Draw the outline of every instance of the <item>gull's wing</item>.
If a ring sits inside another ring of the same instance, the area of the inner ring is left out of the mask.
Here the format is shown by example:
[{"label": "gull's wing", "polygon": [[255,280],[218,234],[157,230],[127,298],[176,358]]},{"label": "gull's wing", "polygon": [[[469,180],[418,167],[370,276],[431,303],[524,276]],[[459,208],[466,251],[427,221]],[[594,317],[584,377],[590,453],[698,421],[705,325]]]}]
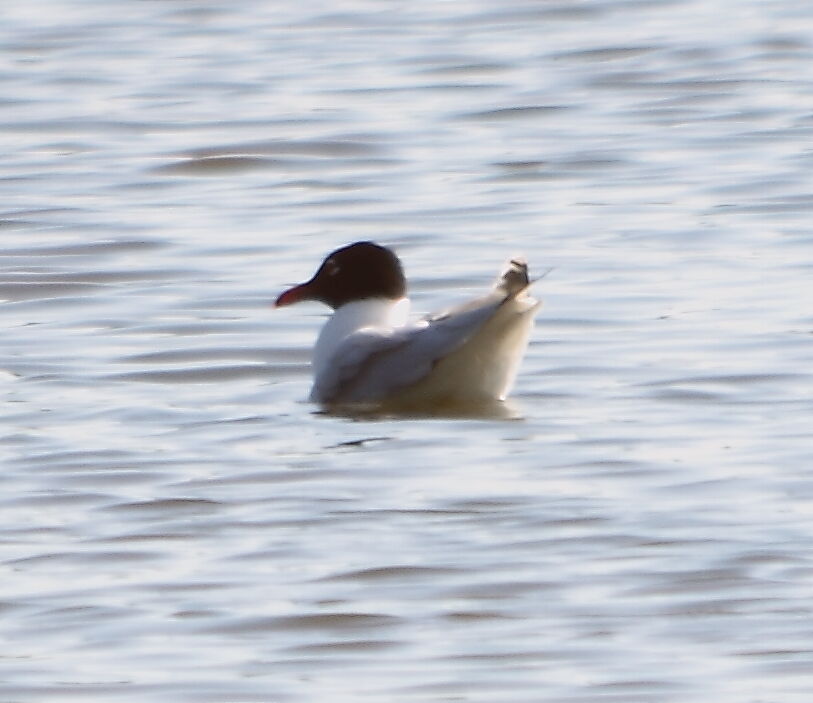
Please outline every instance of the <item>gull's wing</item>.
[{"label": "gull's wing", "polygon": [[460,312],[452,311],[442,316],[423,321],[413,326],[388,330],[369,328],[363,329],[348,336],[335,352],[332,363],[316,378],[311,395],[312,400],[324,403],[347,403],[376,401],[420,380],[430,372],[437,361],[462,345],[495,313],[502,303],[502,299],[495,297],[474,308]]}]

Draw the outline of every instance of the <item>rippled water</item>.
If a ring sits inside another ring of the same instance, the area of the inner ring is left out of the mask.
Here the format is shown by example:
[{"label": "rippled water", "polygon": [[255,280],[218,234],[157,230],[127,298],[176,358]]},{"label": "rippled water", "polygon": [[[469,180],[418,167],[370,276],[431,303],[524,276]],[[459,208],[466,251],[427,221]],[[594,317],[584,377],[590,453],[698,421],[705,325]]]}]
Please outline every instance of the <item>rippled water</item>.
[{"label": "rippled water", "polygon": [[[57,701],[411,701],[808,703],[813,692],[813,563],[811,230],[813,143],[813,9],[794,0],[627,2],[623,0],[408,3],[118,2],[38,0],[1,9],[0,254],[2,425],[0,491],[0,702]],[[406,264],[416,309],[424,313],[482,291],[507,256],[523,252],[537,272],[555,268],[537,287],[545,302],[512,402],[510,418],[335,418],[307,405],[309,350],[325,312],[314,305],[273,311],[269,304],[286,285],[304,279],[329,249],[363,237],[395,246]]]}]

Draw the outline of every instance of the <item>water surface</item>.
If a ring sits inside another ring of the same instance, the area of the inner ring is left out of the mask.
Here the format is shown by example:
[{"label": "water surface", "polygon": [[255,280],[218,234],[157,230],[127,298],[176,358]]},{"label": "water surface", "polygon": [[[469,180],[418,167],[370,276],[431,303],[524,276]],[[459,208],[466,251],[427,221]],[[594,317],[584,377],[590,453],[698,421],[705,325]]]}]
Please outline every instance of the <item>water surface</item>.
[{"label": "water surface", "polygon": [[[2,416],[0,492],[0,630],[0,701],[19,702],[479,701],[808,703],[813,687],[813,551],[810,419],[813,414],[810,261],[813,12],[801,2],[667,2],[349,3],[175,2],[41,2],[2,9],[0,277]],[[309,351],[325,312],[316,306],[269,307],[281,289],[308,276],[331,248],[365,237],[393,245],[405,262],[418,314],[481,293],[507,257],[521,252],[537,273],[555,268],[536,288],[544,303],[507,417],[353,417],[323,414],[307,403]]]}]

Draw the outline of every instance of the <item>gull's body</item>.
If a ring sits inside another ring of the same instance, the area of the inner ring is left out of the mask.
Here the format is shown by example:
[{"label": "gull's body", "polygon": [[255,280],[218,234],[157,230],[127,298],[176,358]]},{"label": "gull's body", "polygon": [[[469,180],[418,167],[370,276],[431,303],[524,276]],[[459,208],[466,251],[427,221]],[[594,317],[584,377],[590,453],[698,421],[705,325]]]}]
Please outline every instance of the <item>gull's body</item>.
[{"label": "gull's body", "polygon": [[[521,261],[512,261],[494,288],[483,298],[412,324],[407,323],[409,301],[405,296],[406,286],[398,259],[388,249],[362,241],[331,253],[311,280],[282,294],[276,305],[286,305],[305,299],[321,300],[335,309],[323,328],[314,349],[312,401],[325,405],[360,404],[419,410],[503,400],[510,391],[527,344],[539,302],[527,296],[527,267]],[[371,282],[362,280],[372,273]]]}]

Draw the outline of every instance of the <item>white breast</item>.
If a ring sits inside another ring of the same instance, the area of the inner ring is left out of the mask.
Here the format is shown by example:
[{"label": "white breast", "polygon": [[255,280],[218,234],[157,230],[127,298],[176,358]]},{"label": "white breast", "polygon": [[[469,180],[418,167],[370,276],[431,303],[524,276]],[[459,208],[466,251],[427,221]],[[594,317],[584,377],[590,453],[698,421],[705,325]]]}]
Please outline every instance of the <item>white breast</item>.
[{"label": "white breast", "polygon": [[395,301],[384,299],[369,299],[345,304],[333,313],[322,328],[315,345],[312,363],[314,377],[318,378],[327,372],[329,367],[335,363],[334,356],[339,345],[350,335],[360,330],[368,328],[387,330],[404,326],[409,316],[410,302],[407,297]]}]

